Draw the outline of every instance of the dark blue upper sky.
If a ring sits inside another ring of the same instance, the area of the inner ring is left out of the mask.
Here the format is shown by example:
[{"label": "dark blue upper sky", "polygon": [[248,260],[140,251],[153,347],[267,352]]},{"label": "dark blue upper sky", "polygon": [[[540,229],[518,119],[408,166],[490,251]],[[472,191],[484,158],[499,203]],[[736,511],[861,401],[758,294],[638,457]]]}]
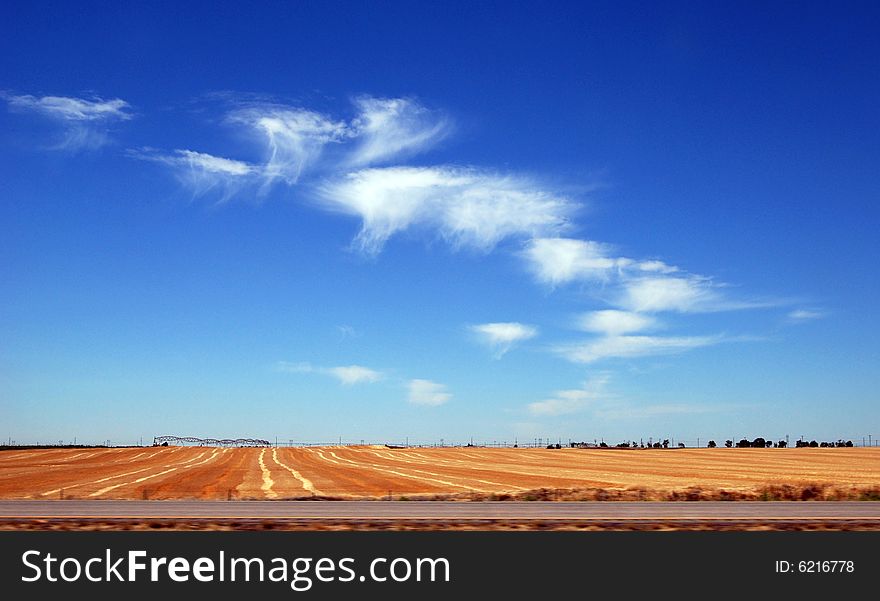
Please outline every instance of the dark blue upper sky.
[{"label": "dark blue upper sky", "polygon": [[15,3],[6,6],[0,29],[0,369],[0,434],[22,440],[137,438],[166,433],[318,439],[481,439],[781,436],[862,437],[878,426],[878,200],[880,189],[880,11],[875,3],[440,3]]}]

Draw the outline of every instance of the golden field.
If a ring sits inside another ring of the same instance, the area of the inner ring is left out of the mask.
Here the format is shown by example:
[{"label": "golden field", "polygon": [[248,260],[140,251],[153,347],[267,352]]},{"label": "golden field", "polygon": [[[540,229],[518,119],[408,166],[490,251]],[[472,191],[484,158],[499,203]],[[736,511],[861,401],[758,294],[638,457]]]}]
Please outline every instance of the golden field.
[{"label": "golden field", "polygon": [[0,452],[0,499],[281,499],[311,497],[328,498],[479,498],[655,500],[670,499],[753,499],[874,498],[880,494],[880,448],[726,449],[579,449],[419,448],[391,449],[375,446],[332,446],[292,448],[248,448],[174,447],[11,450]]}]

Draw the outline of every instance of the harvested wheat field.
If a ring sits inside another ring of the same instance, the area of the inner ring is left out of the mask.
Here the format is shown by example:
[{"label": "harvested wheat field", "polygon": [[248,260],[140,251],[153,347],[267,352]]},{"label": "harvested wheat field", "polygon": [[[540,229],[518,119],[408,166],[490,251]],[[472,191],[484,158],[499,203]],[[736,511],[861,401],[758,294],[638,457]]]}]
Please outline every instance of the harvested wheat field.
[{"label": "harvested wheat field", "polygon": [[423,448],[391,449],[383,447],[357,446],[350,447],[258,448],[175,447],[13,450],[0,452],[0,499],[280,499],[309,497],[340,498],[389,497],[395,498],[660,500],[665,499],[880,499],[880,448],[730,449],[565,449]]}]

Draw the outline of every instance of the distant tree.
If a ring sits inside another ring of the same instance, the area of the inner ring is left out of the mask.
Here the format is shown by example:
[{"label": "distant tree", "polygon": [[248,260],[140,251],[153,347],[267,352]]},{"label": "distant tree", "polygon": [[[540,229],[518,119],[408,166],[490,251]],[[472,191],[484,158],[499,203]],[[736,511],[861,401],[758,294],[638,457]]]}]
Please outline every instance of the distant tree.
[{"label": "distant tree", "polygon": [[679,448],[685,448],[685,444],[681,442],[679,442],[678,445]]},{"label": "distant tree", "polygon": [[726,440],[725,442],[725,446],[726,448],[730,448],[733,447],[733,441],[731,440]]},{"label": "distant tree", "polygon": [[599,444],[600,448],[608,448],[608,444],[603,441]]},{"label": "distant tree", "polygon": [[708,443],[707,447],[710,448],[716,448],[717,446],[716,442],[714,440],[710,440]]},{"label": "distant tree", "polygon": [[669,444],[669,440],[668,439],[664,439],[662,443],[662,447],[664,448],[668,448]]},{"label": "distant tree", "polygon": [[777,447],[780,448],[784,448],[787,446],[787,442],[785,440],[781,440],[777,442]]},{"label": "distant tree", "polygon": [[846,447],[852,447],[854,446],[852,441],[851,440],[847,440],[845,444]]},{"label": "distant tree", "polygon": [[561,444],[557,443],[558,444],[555,444],[554,448],[557,449],[561,449]]},{"label": "distant tree", "polygon": [[746,448],[751,447],[751,443],[748,439],[742,438],[736,445],[737,448]]},{"label": "distant tree", "polygon": [[757,448],[764,448],[766,445],[766,441],[763,437],[759,437],[753,440],[751,446]]},{"label": "distant tree", "polygon": [[818,447],[819,446],[817,442],[818,441],[813,440],[809,443],[809,447],[814,448]]}]

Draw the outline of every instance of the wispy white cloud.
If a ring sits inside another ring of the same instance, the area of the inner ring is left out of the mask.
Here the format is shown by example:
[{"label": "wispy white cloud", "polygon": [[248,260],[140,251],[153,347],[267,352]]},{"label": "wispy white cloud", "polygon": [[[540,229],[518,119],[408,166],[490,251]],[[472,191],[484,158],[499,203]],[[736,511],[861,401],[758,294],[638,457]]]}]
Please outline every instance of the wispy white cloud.
[{"label": "wispy white cloud", "polygon": [[172,161],[176,160],[187,165],[192,169],[202,171],[208,173],[213,173],[232,176],[242,176],[254,173],[255,169],[253,166],[241,161],[215,156],[208,154],[190,150],[176,150],[176,156],[168,159]]},{"label": "wispy white cloud", "polygon": [[149,147],[137,150],[129,149],[126,154],[135,158],[157,162],[170,166],[180,181],[197,196],[218,189],[221,193],[221,200],[227,199],[258,174],[259,168],[245,162],[190,150],[176,150],[172,153],[163,153]]},{"label": "wispy white cloud", "polygon": [[612,376],[607,373],[600,373],[586,382],[579,388],[556,391],[551,397],[527,405],[526,409],[532,416],[549,417],[578,413],[588,413],[597,419],[612,420],[637,419],[647,419],[670,415],[691,415],[729,411],[739,406],[728,404],[710,404],[668,403],[649,405],[634,402],[625,398],[621,398],[607,389]]},{"label": "wispy white cloud", "polygon": [[527,409],[532,415],[541,416],[555,416],[576,413],[582,411],[597,401],[607,397],[605,389],[610,377],[604,373],[585,382],[581,388],[556,391],[552,397],[528,404]]},{"label": "wispy white cloud", "polygon": [[648,260],[635,263],[634,266],[637,270],[645,272],[653,272],[665,274],[673,273],[679,271],[678,267],[669,265],[662,261],[658,260]]},{"label": "wispy white cloud", "polygon": [[88,99],[72,97],[54,96],[11,95],[0,94],[6,100],[10,110],[14,111],[35,113],[52,120],[61,127],[62,136],[51,148],[55,150],[73,150],[96,149],[110,142],[109,130],[112,124],[121,121],[131,119],[130,105],[125,101],[118,98],[107,100],[98,98]]},{"label": "wispy white cloud", "polygon": [[657,326],[657,320],[652,316],[631,312],[611,309],[588,312],[578,317],[576,325],[580,330],[614,336],[646,330]]},{"label": "wispy white cloud", "polygon": [[[225,116],[225,123],[241,128],[255,138],[263,148],[263,157],[259,164],[249,164],[249,184],[255,184],[260,192],[266,193],[275,182],[291,186],[300,182],[310,169],[322,173],[344,172],[351,168],[408,156],[427,149],[444,137],[450,129],[449,121],[411,99],[401,98],[376,98],[363,96],[355,99],[356,117],[349,122],[309,109],[258,100],[237,103]],[[339,148],[329,159],[324,157],[326,147],[333,144]]]},{"label": "wispy white cloud", "polygon": [[408,393],[408,401],[413,404],[429,406],[438,406],[444,404],[452,398],[445,385],[430,380],[420,379],[412,379],[407,383]]},{"label": "wispy white cloud", "polygon": [[737,299],[731,298],[723,292],[727,286],[715,282],[712,278],[690,274],[672,276],[656,275],[626,279],[622,283],[622,289],[617,301],[618,305],[631,311],[652,313],[657,312],[704,313],[767,308],[777,306],[786,302],[778,299]]},{"label": "wispy white cloud", "polygon": [[362,225],[355,244],[366,253],[377,254],[389,238],[396,233],[418,226],[425,227],[437,232],[455,247],[466,246],[488,250],[507,237],[516,236],[528,237],[550,233],[564,228],[573,206],[567,199],[543,189],[527,178],[494,174],[474,169],[446,166],[431,167],[396,167],[367,169],[355,172],[320,188],[320,196],[327,208],[361,217]]},{"label": "wispy white cloud", "polygon": [[55,119],[66,121],[103,121],[126,120],[131,118],[130,105],[124,100],[117,98],[109,100],[104,100],[97,98],[91,100],[73,97],[51,96],[36,97],[31,95],[4,95],[11,109],[36,112]]},{"label": "wispy white cloud", "polygon": [[490,347],[495,357],[499,358],[505,354],[519,342],[533,338],[538,335],[538,329],[533,326],[515,322],[495,322],[470,326],[470,330],[477,335],[480,341]]},{"label": "wispy white cloud", "polygon": [[226,118],[230,123],[243,125],[260,137],[265,146],[266,156],[260,172],[265,187],[278,179],[289,185],[297,183],[304,171],[318,159],[327,144],[340,141],[349,135],[349,130],[346,124],[314,111],[278,105],[255,104],[244,108],[240,108],[230,113]]},{"label": "wispy white cloud", "polygon": [[688,276],[684,277],[648,277],[638,278],[625,282],[619,302],[620,305],[632,311],[646,312],[673,311],[685,313],[708,311],[720,305],[721,297],[717,288],[710,279],[697,276]]},{"label": "wispy white cloud", "polygon": [[823,318],[825,317],[825,313],[826,312],[814,309],[796,309],[788,313],[787,318],[790,323],[801,323]]},{"label": "wispy white cloud", "polygon": [[522,254],[530,270],[538,281],[555,286],[575,280],[602,281],[606,280],[617,270],[630,264],[630,259],[618,258],[610,255],[610,246],[599,242],[567,238],[536,238],[529,241]]},{"label": "wispy white cloud", "polygon": [[449,120],[428,109],[412,99],[402,98],[376,98],[362,95],[354,100],[359,113],[351,125],[351,136],[357,139],[356,146],[348,160],[351,165],[360,166],[396,159],[421,152],[433,146],[447,135],[451,127]]},{"label": "wispy white cloud", "polygon": [[679,337],[628,335],[611,335],[591,340],[577,343],[558,345],[553,348],[554,352],[571,362],[587,364],[610,358],[631,358],[679,353],[689,350],[716,344],[722,341],[722,336],[689,336]]},{"label": "wispy white cloud", "polygon": [[[319,176],[306,180],[322,208],[359,217],[363,223],[353,245],[369,254],[377,254],[392,235],[415,227],[445,240],[455,248],[469,247],[487,251],[508,237],[529,238],[555,236],[565,229],[576,205],[564,195],[523,175],[501,173],[469,167],[443,165],[424,167],[403,166],[373,167],[350,171],[354,167],[396,160],[429,149],[446,135],[451,129],[450,120],[410,99],[361,97],[354,100],[357,116],[349,123],[318,112],[277,104],[254,101],[236,106],[226,117],[227,123],[244,128],[263,143],[265,158],[256,164],[194,151],[131,153],[136,156],[160,161],[187,173],[181,179],[199,194],[221,186],[226,191],[255,184],[264,192],[277,181],[291,186],[299,182],[310,168]],[[329,144],[335,144],[335,153],[324,152]]]},{"label": "wispy white cloud", "polygon": [[281,361],[276,366],[278,370],[291,373],[314,373],[331,376],[338,380],[342,384],[347,386],[365,383],[373,383],[381,380],[385,377],[382,372],[358,365],[354,365],[331,367],[323,367],[315,366],[308,362],[287,362]]},{"label": "wispy white cloud", "polygon": [[349,365],[330,368],[326,370],[343,384],[350,385],[361,383],[374,383],[384,378],[382,373],[372,369],[357,365]]}]

